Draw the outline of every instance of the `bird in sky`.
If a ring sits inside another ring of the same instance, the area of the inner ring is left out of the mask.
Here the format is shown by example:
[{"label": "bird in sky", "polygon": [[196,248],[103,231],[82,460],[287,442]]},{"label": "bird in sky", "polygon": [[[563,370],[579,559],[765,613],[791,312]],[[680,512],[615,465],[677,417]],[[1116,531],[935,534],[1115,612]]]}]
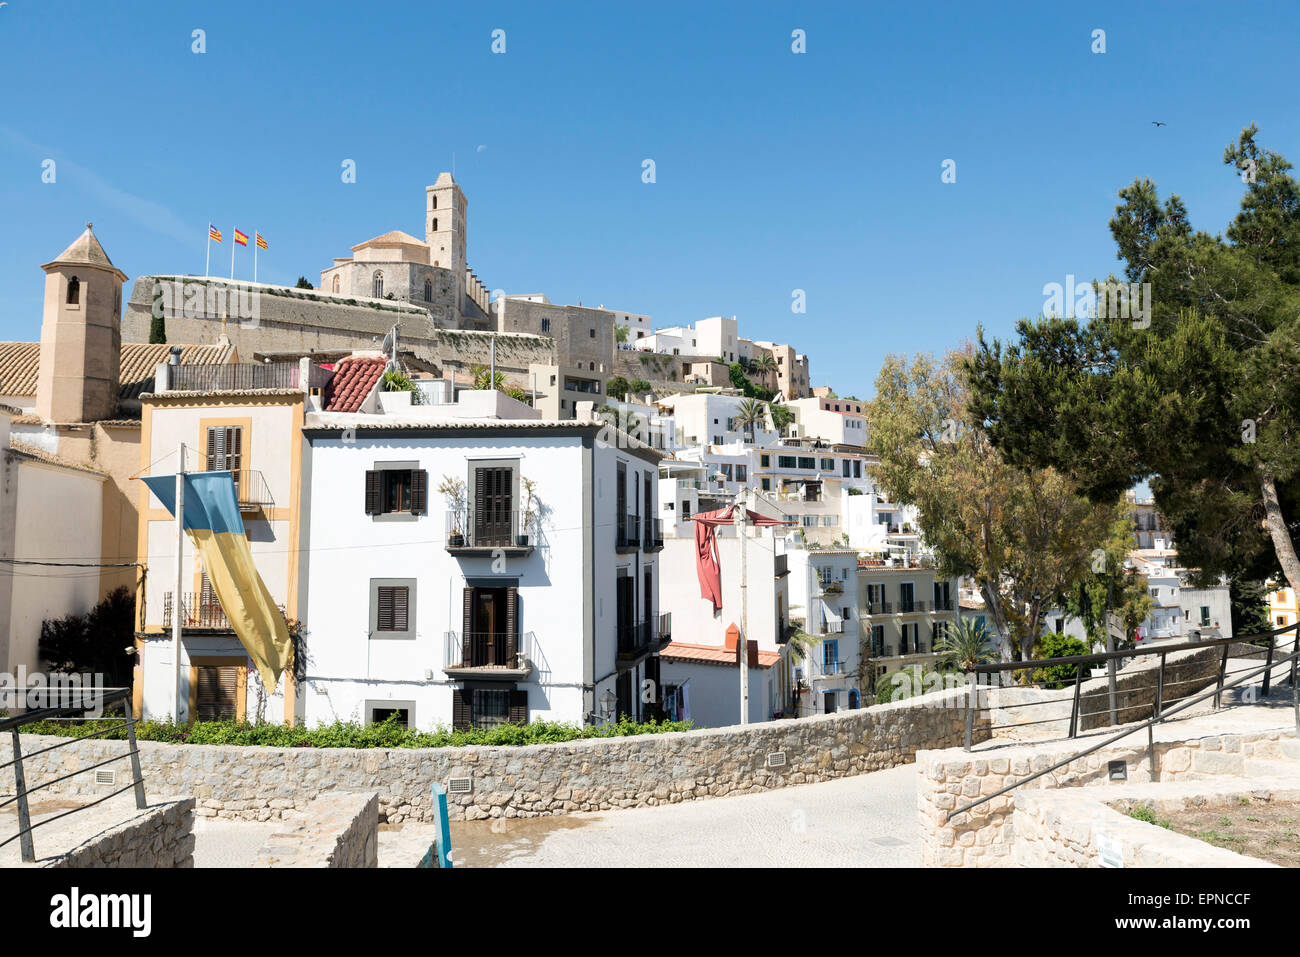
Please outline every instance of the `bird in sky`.
[{"label": "bird in sky", "polygon": [[1153,125],[1157,126],[1158,127],[1162,126],[1167,125],[1166,123],[1157,121],[1151,121]]}]

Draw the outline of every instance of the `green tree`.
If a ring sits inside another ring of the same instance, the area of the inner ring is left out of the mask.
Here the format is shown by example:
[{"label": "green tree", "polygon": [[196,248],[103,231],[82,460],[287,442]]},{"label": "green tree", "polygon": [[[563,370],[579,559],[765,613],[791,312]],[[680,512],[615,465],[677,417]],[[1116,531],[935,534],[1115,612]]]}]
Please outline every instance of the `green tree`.
[{"label": "green tree", "polygon": [[1300,516],[1300,202],[1300,190],[1284,157],[1258,147],[1253,125],[1225,150],[1223,160],[1245,184],[1240,212],[1222,237],[1192,231],[1182,200],[1175,194],[1161,205],[1154,184],[1142,178],[1124,189],[1110,225],[1127,283],[1151,283],[1150,313],[1135,321],[1107,310],[1090,319],[1051,318],[1019,322],[1013,344],[983,341],[971,364],[975,410],[998,448],[1014,463],[1063,470],[1094,498],[1104,502],[1147,477],[1157,505],[1171,526],[1182,563],[1199,569],[1198,584],[1223,575],[1257,581],[1284,575],[1291,588],[1300,588],[1300,564],[1287,520]]},{"label": "green tree", "polygon": [[754,442],[755,429],[766,422],[766,413],[764,404],[753,398],[746,398],[739,404],[735,418],[736,425],[746,432],[750,441]]},{"label": "green tree", "polygon": [[153,315],[150,323],[149,344],[167,344],[165,317],[161,315]]},{"label": "green tree", "polygon": [[606,395],[621,401],[625,399],[629,388],[629,384],[627,379],[619,374],[606,381]]},{"label": "green tree", "polygon": [[621,325],[616,324],[614,332],[616,341],[618,343],[626,343],[629,335],[629,326]]},{"label": "green tree", "polygon": [[110,593],[85,615],[72,615],[42,622],[38,645],[39,655],[54,672],[101,674],[106,687],[125,687],[130,685],[134,666],[135,600],[130,590],[123,585]]},{"label": "green tree", "polygon": [[[1041,636],[1039,643],[1039,658],[1057,658],[1081,656],[1089,654],[1091,650],[1083,641],[1064,634],[1050,633]],[[1092,666],[1086,662],[1081,665],[1077,664],[1057,664],[1034,670],[1033,681],[1046,683],[1050,688],[1060,688],[1075,681],[1080,666],[1087,669]]]},{"label": "green tree", "polygon": [[648,380],[638,378],[631,381],[627,387],[627,393],[635,397],[644,395],[652,390],[652,386]]},{"label": "green tree", "polygon": [[1003,460],[970,412],[964,353],[950,353],[941,364],[926,354],[909,361],[895,354],[887,357],[876,382],[876,397],[866,406],[880,463],[869,471],[894,501],[919,507],[922,536],[935,550],[941,574],[949,577],[970,576],[980,590],[1004,660],[1031,657],[1044,610],[1061,606],[1077,580],[1088,571],[1091,552],[1100,545],[1114,520],[1114,506],[1097,506],[1081,497],[1061,474],[1048,468],[1024,472]]},{"label": "green tree", "polygon": [[795,412],[782,404],[774,402],[769,405],[769,409],[773,422],[774,428],[780,433],[784,433],[788,426],[794,422],[795,418]]},{"label": "green tree", "polygon": [[1229,584],[1229,590],[1232,628],[1234,636],[1247,636],[1259,634],[1269,630],[1273,627],[1270,617],[1266,586],[1263,583],[1241,579],[1232,579]]},{"label": "green tree", "polygon": [[955,669],[968,674],[976,665],[997,660],[997,655],[982,619],[963,616],[948,625],[942,638],[933,648],[938,656],[938,664],[941,669]]},{"label": "green tree", "polygon": [[1127,554],[1134,546],[1132,508],[1116,508],[1116,517],[1105,540],[1092,554],[1090,572],[1082,576],[1068,595],[1065,607],[1068,613],[1082,622],[1089,641],[1104,646],[1107,639],[1107,614],[1108,610],[1122,623],[1125,631],[1124,646],[1132,646],[1137,628],[1150,614],[1154,606],[1147,579],[1126,567]]},{"label": "green tree", "polygon": [[315,289],[314,285],[304,276],[299,275],[296,284],[296,288],[303,289]]}]

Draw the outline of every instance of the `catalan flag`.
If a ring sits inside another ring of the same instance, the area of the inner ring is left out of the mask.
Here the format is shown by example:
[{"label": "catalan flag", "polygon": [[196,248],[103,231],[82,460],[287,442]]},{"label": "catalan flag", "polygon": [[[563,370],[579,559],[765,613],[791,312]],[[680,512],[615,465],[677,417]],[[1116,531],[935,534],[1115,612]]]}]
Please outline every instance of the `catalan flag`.
[{"label": "catalan flag", "polygon": [[211,224],[209,226],[209,240],[214,241],[218,243],[222,243],[222,234],[218,228]]},{"label": "catalan flag", "polygon": [[[185,473],[183,525],[202,558],[203,569],[233,630],[256,667],[265,688],[273,693],[290,661],[292,648],[287,623],[255,566],[240,513],[232,471]],[[175,475],[143,477],[144,482],[166,509],[174,515],[176,510]]]},{"label": "catalan flag", "polygon": [[257,248],[265,250],[269,248],[266,240],[262,237],[260,233],[255,233],[256,244]]},{"label": "catalan flag", "polygon": [[248,237],[236,228],[234,231],[234,240],[236,244],[243,246],[247,246]]}]

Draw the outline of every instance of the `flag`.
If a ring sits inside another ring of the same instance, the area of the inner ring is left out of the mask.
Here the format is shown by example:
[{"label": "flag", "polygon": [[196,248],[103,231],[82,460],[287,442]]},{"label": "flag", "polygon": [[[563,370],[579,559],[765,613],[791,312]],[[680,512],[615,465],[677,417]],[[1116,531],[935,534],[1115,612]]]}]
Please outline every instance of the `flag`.
[{"label": "flag", "polygon": [[235,243],[246,247],[248,237],[236,228],[234,231],[234,239]]},{"label": "flag", "polygon": [[222,235],[219,229],[217,229],[214,225],[210,224],[209,229],[209,240],[214,241],[218,243],[222,243]]},{"label": "flag", "polygon": [[268,249],[267,241],[262,237],[260,233],[255,233],[256,244],[257,248],[264,250]]},{"label": "flag", "polygon": [[[720,525],[732,525],[734,518],[734,511],[737,506],[733,504],[722,509],[697,513],[693,518],[695,525],[696,564],[697,576],[701,589],[701,598],[711,601],[715,615],[722,609],[722,593],[720,559],[715,537],[715,528]],[[788,524],[782,520],[761,515],[747,509],[746,518],[752,526],[775,526]]]},{"label": "flag", "polygon": [[[273,694],[291,657],[291,643],[285,616],[276,605],[254,564],[239,510],[233,474],[228,471],[188,473],[184,475],[184,526],[201,555],[204,571],[234,631],[256,667],[264,686]],[[169,512],[175,515],[175,475],[143,477],[144,482]]]}]

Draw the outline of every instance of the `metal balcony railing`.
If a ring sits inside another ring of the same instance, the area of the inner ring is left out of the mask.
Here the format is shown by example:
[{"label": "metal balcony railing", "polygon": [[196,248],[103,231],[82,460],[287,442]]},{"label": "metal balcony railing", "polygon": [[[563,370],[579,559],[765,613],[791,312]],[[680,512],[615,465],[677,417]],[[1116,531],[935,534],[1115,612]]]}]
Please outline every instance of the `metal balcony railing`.
[{"label": "metal balcony railing", "polygon": [[639,540],[640,516],[633,514],[622,514],[618,515],[616,546],[620,548],[634,548],[638,546]]},{"label": "metal balcony railing", "polygon": [[671,640],[672,630],[672,612],[659,614],[659,625],[658,640],[662,642],[667,642]]},{"label": "metal balcony railing", "polygon": [[643,548],[647,551],[655,551],[663,548],[663,523],[662,519],[647,519],[644,524]]},{"label": "metal balcony railing", "polygon": [[446,550],[493,548],[527,548],[536,545],[534,524],[529,514],[518,510],[485,507],[472,510],[448,510],[446,518]]},{"label": "metal balcony railing", "polygon": [[445,667],[449,669],[482,669],[527,670],[535,654],[535,635],[531,631],[512,636],[504,632],[467,632],[447,631],[446,636],[446,650]]},{"label": "metal balcony railing", "polygon": [[845,674],[845,663],[837,659],[830,660],[820,659],[813,659],[815,672],[813,676],[830,677],[837,676]]},{"label": "metal balcony railing", "polygon": [[[195,593],[182,593],[180,607],[182,628],[195,629],[230,630],[231,626],[222,607],[215,598]],[[168,628],[172,627],[175,604],[173,592],[165,592],[163,596],[163,625]]]},{"label": "metal balcony railing", "polygon": [[911,600],[900,600],[898,607],[899,614],[922,613],[928,611],[932,603],[922,600],[913,599]]},{"label": "metal balcony railing", "polygon": [[618,654],[623,657],[634,656],[650,650],[658,643],[665,643],[671,640],[671,613],[665,613],[658,616],[657,620],[646,621],[620,626],[617,630],[617,644]]},{"label": "metal balcony railing", "polygon": [[236,497],[241,511],[256,511],[273,507],[274,501],[262,471],[253,469],[243,469],[233,473],[236,487]]},{"label": "metal balcony railing", "polygon": [[877,601],[872,601],[868,600],[863,607],[865,614],[870,615],[885,615],[892,614],[894,606],[891,602],[881,600]]}]

